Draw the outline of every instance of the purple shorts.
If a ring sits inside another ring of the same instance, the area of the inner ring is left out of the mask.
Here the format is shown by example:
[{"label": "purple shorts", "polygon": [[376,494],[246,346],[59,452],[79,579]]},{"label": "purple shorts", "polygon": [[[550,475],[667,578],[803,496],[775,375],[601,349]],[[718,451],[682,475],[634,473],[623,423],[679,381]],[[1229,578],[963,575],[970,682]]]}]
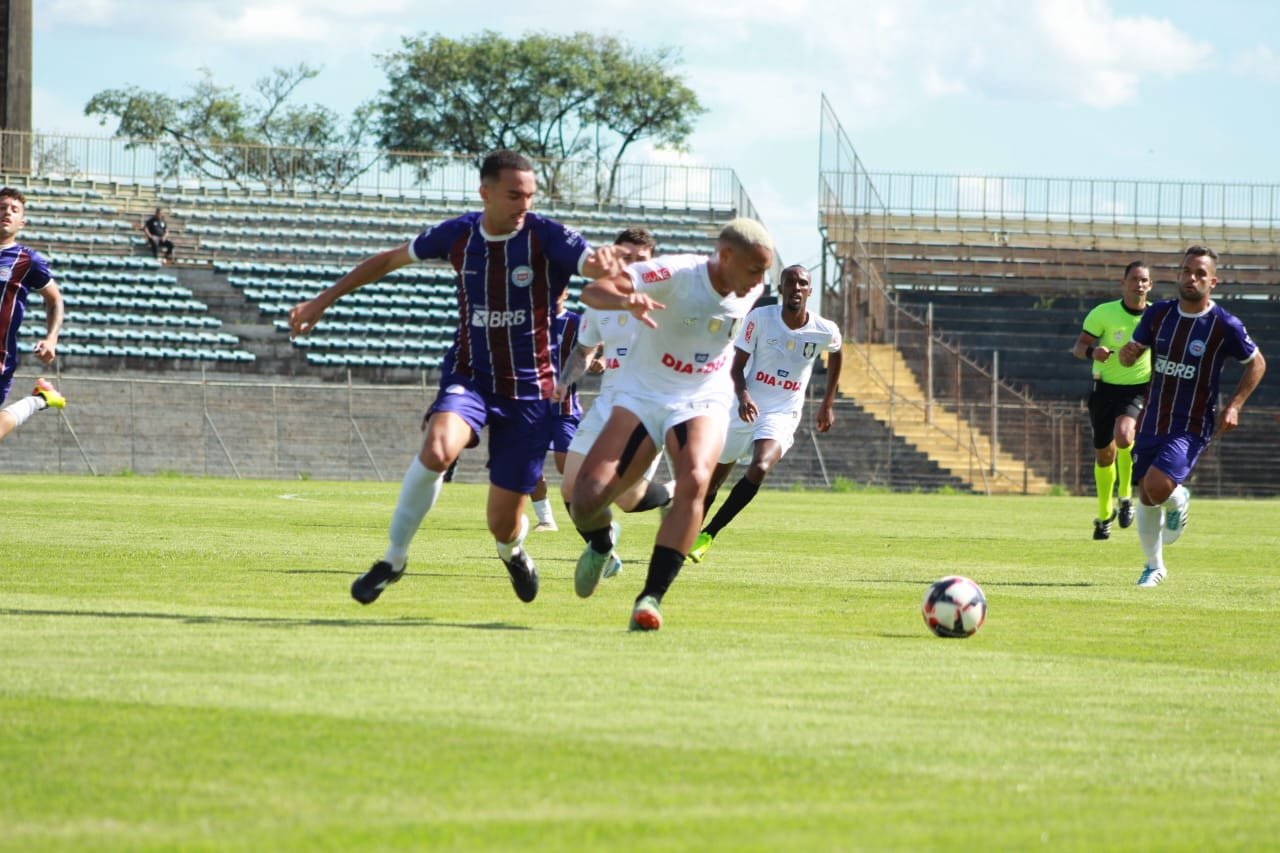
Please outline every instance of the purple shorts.
[{"label": "purple shorts", "polygon": [[1150,435],[1139,433],[1136,437],[1132,452],[1133,461],[1132,478],[1134,483],[1138,483],[1153,466],[1165,473],[1177,484],[1182,484],[1188,479],[1199,457],[1207,445],[1207,440],[1186,431],[1161,435]]},{"label": "purple shorts", "polygon": [[580,418],[558,414],[553,416],[552,431],[552,437],[550,449],[557,453],[567,453],[570,445],[577,431]]},{"label": "purple shorts", "polygon": [[428,412],[428,417],[437,412],[451,412],[461,417],[477,435],[488,425],[489,431],[489,458],[488,463],[490,483],[501,488],[525,494],[531,493],[540,480],[547,449],[551,445],[555,406],[548,400],[514,400],[477,389],[470,379],[455,374],[444,378],[440,391]]},{"label": "purple shorts", "polygon": [[0,404],[2,404],[7,397],[12,385],[14,377],[14,367],[0,374]]}]

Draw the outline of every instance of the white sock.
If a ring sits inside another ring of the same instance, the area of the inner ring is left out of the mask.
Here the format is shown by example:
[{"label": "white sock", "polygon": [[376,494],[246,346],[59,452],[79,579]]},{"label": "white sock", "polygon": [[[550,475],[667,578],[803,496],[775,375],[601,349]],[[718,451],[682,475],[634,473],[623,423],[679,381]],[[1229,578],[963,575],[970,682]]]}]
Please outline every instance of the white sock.
[{"label": "white sock", "polygon": [[45,400],[39,396],[26,396],[4,409],[9,412],[15,421],[14,427],[15,429],[23,424],[36,412],[47,407]]},{"label": "white sock", "polygon": [[549,497],[541,500],[537,500],[532,502],[533,509],[539,523],[550,524],[554,524],[554,518]]},{"label": "white sock", "polygon": [[668,495],[668,503],[673,500],[676,483],[674,478],[663,485]]},{"label": "white sock", "polygon": [[510,560],[514,553],[521,548],[527,536],[529,524],[527,517],[522,515],[520,523],[520,531],[516,539],[509,543],[505,543],[495,540],[499,556],[504,560]]},{"label": "white sock", "polygon": [[1161,507],[1147,505],[1140,501],[1136,501],[1135,506],[1136,525],[1139,539],[1146,561],[1146,565],[1152,568],[1160,568],[1164,566],[1162,556],[1162,543],[1163,511]]},{"label": "white sock", "polygon": [[416,455],[411,462],[404,476],[400,493],[389,527],[389,544],[383,558],[399,571],[406,562],[409,545],[426,515],[435,503],[442,486],[442,472],[436,472],[426,468]]}]

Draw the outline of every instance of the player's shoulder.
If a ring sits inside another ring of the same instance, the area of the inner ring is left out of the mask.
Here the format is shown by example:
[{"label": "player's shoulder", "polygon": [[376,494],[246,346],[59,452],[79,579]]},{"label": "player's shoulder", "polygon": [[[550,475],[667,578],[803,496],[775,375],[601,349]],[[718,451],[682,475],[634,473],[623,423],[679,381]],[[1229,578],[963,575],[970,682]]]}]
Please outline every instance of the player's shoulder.
[{"label": "player's shoulder", "polygon": [[15,258],[25,255],[34,265],[48,267],[48,260],[37,250],[27,245],[16,242],[4,248],[3,252]]},{"label": "player's shoulder", "polygon": [[627,270],[635,281],[650,284],[679,279],[697,274],[699,270],[705,268],[709,259],[707,256],[692,254],[675,254],[671,255],[660,255],[649,260],[631,265]]}]

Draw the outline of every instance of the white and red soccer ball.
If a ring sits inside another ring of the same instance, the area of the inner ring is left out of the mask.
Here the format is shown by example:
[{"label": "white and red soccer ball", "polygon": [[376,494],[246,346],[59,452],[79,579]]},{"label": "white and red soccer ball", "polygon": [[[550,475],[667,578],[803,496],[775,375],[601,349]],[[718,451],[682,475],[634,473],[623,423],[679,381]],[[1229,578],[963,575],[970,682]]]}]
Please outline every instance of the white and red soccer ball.
[{"label": "white and red soccer ball", "polygon": [[942,578],[931,585],[925,595],[921,608],[924,622],[935,635],[946,638],[967,638],[977,632],[985,620],[987,609],[987,602],[983,592],[976,582],[963,576],[954,575]]}]

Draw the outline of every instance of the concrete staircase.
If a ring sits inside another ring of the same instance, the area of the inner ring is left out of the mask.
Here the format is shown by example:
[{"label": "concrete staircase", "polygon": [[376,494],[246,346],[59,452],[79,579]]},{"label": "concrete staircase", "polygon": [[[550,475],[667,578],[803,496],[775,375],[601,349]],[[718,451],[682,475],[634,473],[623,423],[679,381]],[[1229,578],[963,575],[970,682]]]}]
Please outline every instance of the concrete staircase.
[{"label": "concrete staircase", "polygon": [[1028,468],[1025,462],[1000,450],[996,452],[993,465],[989,438],[961,416],[936,404],[927,407],[925,392],[897,348],[888,344],[863,344],[847,343],[839,383],[839,391],[946,472],[967,484],[976,492],[991,494],[1047,494],[1052,484]]}]

